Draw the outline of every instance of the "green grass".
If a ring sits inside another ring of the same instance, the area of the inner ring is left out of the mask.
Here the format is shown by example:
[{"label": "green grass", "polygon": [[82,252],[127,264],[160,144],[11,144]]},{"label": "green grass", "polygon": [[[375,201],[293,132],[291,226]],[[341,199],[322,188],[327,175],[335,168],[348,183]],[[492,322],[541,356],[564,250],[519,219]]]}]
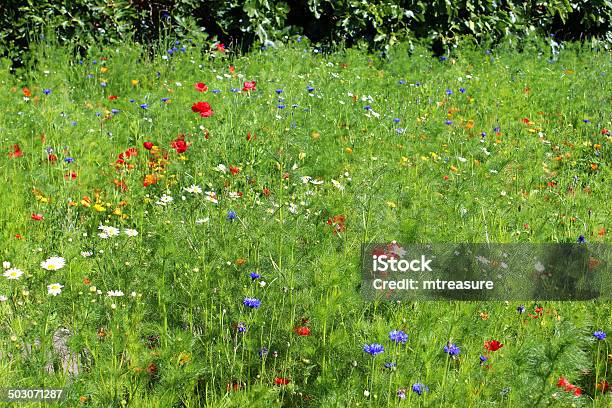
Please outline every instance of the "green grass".
[{"label": "green grass", "polygon": [[[323,55],[300,43],[240,56],[208,55],[191,46],[168,57],[145,58],[139,45],[92,50],[80,65],[67,49],[51,46],[38,49],[36,65],[13,77],[3,60],[0,83],[4,106],[0,113],[0,259],[25,272],[18,280],[0,279],[0,350],[0,387],[65,387],[68,399],[59,406],[95,406],[169,407],[222,406],[399,406],[458,407],[611,406],[611,394],[596,390],[596,382],[612,381],[610,340],[596,341],[594,330],[612,331],[610,301],[524,303],[526,312],[517,313],[518,302],[368,302],[359,297],[361,243],[379,242],[575,242],[581,235],[590,243],[609,243],[610,197],[609,137],[601,129],[610,128],[610,55],[569,44],[553,63],[537,42],[520,54],[502,46],[488,54],[482,49],[461,48],[443,62],[419,48],[411,56],[400,46],[385,60],[351,49]],[[67,346],[80,357],[76,377],[63,372],[53,351],[53,336],[61,326],[71,331]],[[504,346],[481,365],[484,340],[498,339]],[[66,258],[66,267],[53,271],[42,270],[40,263],[52,255]],[[183,189],[194,184],[217,194],[218,205]],[[215,115],[204,119],[190,109],[196,101],[210,102]],[[405,346],[392,346],[387,334],[397,328],[410,336]],[[582,389],[578,398],[555,385],[561,376]],[[103,239],[98,236],[100,224],[121,228],[121,236]],[[372,358],[361,350],[364,344],[382,343],[386,352]],[[179,155],[170,145],[181,133],[190,146]],[[118,154],[135,146],[138,155],[117,166]],[[450,341],[462,349],[457,359],[449,357],[442,349]],[[258,82],[256,91],[233,93],[249,79]],[[47,285],[58,282],[65,286],[58,296],[47,295]],[[262,300],[254,311],[241,305],[246,296]],[[327,221],[342,215],[345,220],[339,234]],[[417,382],[430,388],[420,396],[409,390]],[[159,182],[144,188],[144,176],[154,174]],[[194,89],[195,82],[205,82],[210,90],[201,94]],[[142,145],[152,141],[161,152],[155,156]],[[164,193],[175,199],[166,206],[156,204]],[[310,336],[297,336],[296,326],[308,326]],[[239,169],[237,174],[219,171],[218,164]],[[107,297],[109,290],[122,290],[124,297]],[[124,235],[125,227],[139,231],[135,238]],[[290,379],[288,385],[274,385],[276,377]],[[18,143],[22,157],[8,157]],[[406,388],[406,401],[396,397],[400,388]],[[27,87],[33,95],[26,101],[21,87]],[[56,367],[52,375],[44,369],[51,361]],[[242,334],[235,329],[239,321],[248,329]],[[270,350],[263,359],[257,354],[263,346]],[[396,362],[396,369],[384,369],[384,362]],[[544,307],[538,318],[531,317],[538,306]],[[43,221],[32,220],[31,214],[43,214]],[[324,183],[303,182],[304,175]],[[48,146],[58,160],[49,162]],[[253,282],[250,272],[262,275]]]}]

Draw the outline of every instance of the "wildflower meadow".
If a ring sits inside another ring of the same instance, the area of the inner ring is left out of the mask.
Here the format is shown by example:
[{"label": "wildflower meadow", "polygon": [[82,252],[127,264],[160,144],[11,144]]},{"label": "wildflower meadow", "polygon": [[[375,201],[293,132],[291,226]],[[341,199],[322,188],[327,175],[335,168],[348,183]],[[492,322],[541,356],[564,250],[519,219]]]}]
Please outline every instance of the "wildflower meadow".
[{"label": "wildflower meadow", "polygon": [[508,41],[489,47],[462,45],[439,57],[419,45],[398,44],[383,55],[360,48],[323,49],[301,36],[243,53],[217,42],[170,38],[153,50],[133,41],[79,50],[49,41],[31,47],[29,65],[14,73],[7,58],[0,60],[0,263],[0,389],[62,389],[62,398],[56,401],[0,402],[0,406],[123,407],[612,407],[612,310],[609,298],[580,301],[394,301],[361,297],[360,249],[368,243],[609,243],[612,54],[587,44],[569,43],[551,48],[550,38],[530,39],[519,53]]}]

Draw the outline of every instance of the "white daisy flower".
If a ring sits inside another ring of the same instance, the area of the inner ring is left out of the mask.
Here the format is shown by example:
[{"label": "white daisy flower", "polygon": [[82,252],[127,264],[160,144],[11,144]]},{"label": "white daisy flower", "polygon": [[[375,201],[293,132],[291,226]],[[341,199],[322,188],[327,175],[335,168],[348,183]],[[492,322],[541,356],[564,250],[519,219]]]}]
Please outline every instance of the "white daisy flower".
[{"label": "white daisy flower", "polygon": [[8,300],[8,298],[4,295],[0,295],[0,302],[4,302]]},{"label": "white daisy flower", "polygon": [[214,169],[221,172],[225,174],[228,170],[226,166],[222,164],[220,164]]},{"label": "white daisy flower", "polygon": [[2,263],[4,269],[8,269],[11,268],[11,263],[7,261],[4,261],[3,264]]},{"label": "white daisy flower", "polygon": [[93,253],[92,251],[81,251],[81,253],[80,253],[82,257],[90,257],[94,254]]},{"label": "white daisy flower", "polygon": [[110,297],[119,297],[124,296],[124,293],[120,290],[111,290],[107,292],[107,296]]},{"label": "white daisy flower", "polygon": [[51,257],[44,261],[40,264],[42,268],[50,271],[57,270],[58,270],[64,267],[66,263],[64,258],[60,257]]},{"label": "white daisy flower", "polygon": [[190,193],[195,194],[200,194],[202,193],[202,189],[200,186],[196,185],[191,185],[191,186],[184,188],[184,190]]},{"label": "white daisy flower", "polygon": [[47,286],[49,296],[50,295],[56,296],[61,293],[61,290],[64,286],[59,283],[54,283]]},{"label": "white daisy flower", "polygon": [[118,228],[110,226],[101,225],[97,228],[102,231],[102,232],[98,234],[101,238],[106,238],[118,236],[120,234],[120,230]]},{"label": "white daisy flower", "polygon": [[237,199],[241,197],[241,195],[237,192],[230,192],[229,194],[229,198],[233,199]]},{"label": "white daisy flower", "polygon": [[163,206],[165,206],[169,204],[174,201],[173,197],[166,194],[163,194],[160,198],[156,203],[157,204]]},{"label": "white daisy flower", "polygon": [[305,184],[309,182],[312,178],[309,176],[302,176],[301,179],[301,181]]},{"label": "white daisy flower", "polygon": [[4,276],[8,279],[11,280],[17,280],[23,275],[23,271],[19,269],[15,268],[11,268],[11,269],[6,270],[3,275]]},{"label": "white daisy flower", "polygon": [[209,221],[209,217],[205,217],[207,218],[200,218],[195,220],[195,223],[198,225],[205,224],[203,223],[208,223]]},{"label": "white daisy flower", "polygon": [[315,185],[319,185],[324,184],[324,181],[320,179],[312,179],[314,180],[310,180],[310,183]]},{"label": "white daisy flower", "polygon": [[125,236],[126,235],[130,237],[136,237],[138,235],[138,231],[134,229],[124,229]]},{"label": "white daisy flower", "polygon": [[207,191],[205,194],[206,196],[206,200],[211,202],[215,204],[218,204],[218,201],[216,193],[214,192]]},{"label": "white daisy flower", "polygon": [[331,182],[338,190],[343,191],[344,191],[345,187],[340,183],[337,181],[333,179],[332,178]]}]

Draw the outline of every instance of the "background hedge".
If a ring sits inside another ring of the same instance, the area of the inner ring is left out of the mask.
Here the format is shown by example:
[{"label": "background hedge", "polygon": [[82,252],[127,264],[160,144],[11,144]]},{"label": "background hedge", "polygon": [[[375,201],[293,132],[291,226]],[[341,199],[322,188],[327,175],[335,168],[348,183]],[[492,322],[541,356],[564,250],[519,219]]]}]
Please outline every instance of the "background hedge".
[{"label": "background hedge", "polygon": [[151,43],[170,34],[178,36],[192,36],[197,34],[245,49],[259,43],[265,43],[293,35],[303,35],[323,45],[345,44],[350,46],[362,42],[370,47],[385,49],[401,40],[426,40],[439,53],[456,43],[459,38],[468,38],[479,43],[499,41],[508,35],[521,37],[534,32],[566,40],[602,39],[607,47],[612,43],[610,24],[612,13],[612,0],[550,0],[546,1],[474,0],[301,0],[290,1],[270,0],[159,0],[154,1],[134,0],[5,0],[0,3],[0,51],[17,60],[31,42],[45,33],[55,33],[60,41],[83,45],[98,41],[112,44],[130,38],[137,41]]}]

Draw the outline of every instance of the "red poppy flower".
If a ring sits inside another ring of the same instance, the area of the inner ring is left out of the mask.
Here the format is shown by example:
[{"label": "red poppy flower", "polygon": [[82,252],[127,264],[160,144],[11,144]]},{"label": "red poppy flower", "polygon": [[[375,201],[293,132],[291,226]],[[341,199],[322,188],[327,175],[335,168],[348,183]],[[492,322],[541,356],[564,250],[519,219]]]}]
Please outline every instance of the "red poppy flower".
[{"label": "red poppy flower", "polygon": [[23,152],[21,150],[19,145],[18,144],[14,144],[12,148],[13,151],[8,153],[8,156],[11,158],[16,158],[21,157],[23,156]]},{"label": "red poppy flower", "polygon": [[177,153],[184,153],[187,149],[189,147],[188,143],[182,138],[180,137],[171,142],[171,147],[175,149]]},{"label": "red poppy flower", "polygon": [[609,130],[605,128],[604,127],[601,131],[602,136],[603,135],[605,135],[609,134]]},{"label": "red poppy flower", "polygon": [[262,192],[265,197],[266,195],[266,197],[270,195],[270,190],[268,188],[264,188]]},{"label": "red poppy flower", "polygon": [[27,97],[31,97],[31,92],[27,87],[23,87],[22,90],[24,96]]},{"label": "red poppy flower", "polygon": [[205,102],[197,102],[192,105],[192,112],[197,113],[199,113],[201,117],[210,117],[214,114],[209,103]]},{"label": "red poppy flower", "polygon": [[132,148],[128,148],[125,152],[126,157],[128,158],[139,155],[138,154],[138,152],[136,148],[134,147],[130,147]]},{"label": "red poppy flower", "polygon": [[294,330],[297,335],[300,336],[309,336],[311,332],[311,331],[308,327],[302,326],[296,326]]},{"label": "red poppy flower", "polygon": [[557,386],[560,387],[566,387],[572,384],[564,377],[560,377],[557,383]]},{"label": "red poppy flower", "polygon": [[150,150],[153,148],[154,144],[151,142],[144,142],[143,145],[145,149]]},{"label": "red poppy flower", "polygon": [[246,140],[249,141],[256,139],[256,135],[255,134],[251,134],[251,132],[247,132]]},{"label": "red poppy flower", "polygon": [[238,167],[230,166],[230,171],[232,175],[237,175],[240,171],[240,169]]},{"label": "red poppy flower", "polygon": [[243,91],[255,91],[256,89],[256,81],[247,81],[243,83]]},{"label": "red poppy flower", "polygon": [[522,121],[524,124],[528,124],[530,121],[530,119],[528,118],[523,118]]},{"label": "red poppy flower", "polygon": [[207,85],[201,82],[199,82],[195,84],[195,89],[200,92],[207,92],[208,90],[208,89]]},{"label": "red poppy flower", "polygon": [[45,217],[41,214],[32,213],[31,218],[36,221],[42,221],[44,218]]},{"label": "red poppy flower", "polygon": [[221,43],[217,43],[219,44],[216,44],[216,47],[217,51],[222,52],[222,53],[226,51],[225,46],[225,45]]},{"label": "red poppy flower", "polygon": [[484,347],[488,350],[493,352],[499,350],[502,346],[503,348],[503,344],[496,340],[490,340],[484,342]]},{"label": "red poppy flower", "polygon": [[290,380],[286,378],[280,377],[276,377],[274,381],[276,385],[288,385],[290,382]]},{"label": "red poppy flower", "polygon": [[230,66],[229,69],[230,73],[234,74],[235,72],[235,68],[234,66]]},{"label": "red poppy flower", "polygon": [[108,98],[110,101],[117,100],[118,98],[118,96],[114,95],[109,95]]}]

